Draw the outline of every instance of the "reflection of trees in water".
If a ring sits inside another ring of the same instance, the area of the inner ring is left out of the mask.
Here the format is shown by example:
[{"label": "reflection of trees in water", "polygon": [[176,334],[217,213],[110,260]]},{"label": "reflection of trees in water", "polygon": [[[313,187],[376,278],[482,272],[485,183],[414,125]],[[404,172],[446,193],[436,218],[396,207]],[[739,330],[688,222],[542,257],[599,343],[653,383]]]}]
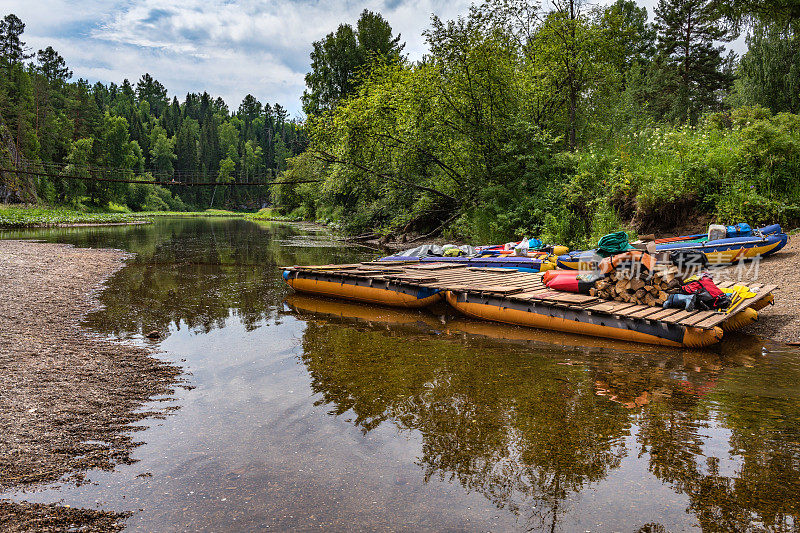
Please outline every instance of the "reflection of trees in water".
[{"label": "reflection of trees in water", "polygon": [[[800,371],[790,359],[765,365],[752,356],[760,352],[762,344],[748,345],[748,338],[726,348],[732,352],[685,352],[679,357],[660,360],[654,365],[640,360],[632,373],[630,362],[599,359],[589,362],[599,392],[634,410],[640,457],[647,459],[649,469],[655,476],[689,498],[688,511],[695,516],[704,531],[797,531],[800,527],[795,525],[800,514],[800,429],[796,422],[800,417],[798,390]],[[708,445],[728,436],[729,451],[725,455],[709,453]]]},{"label": "reflection of trees in water", "polygon": [[[690,503],[688,511],[695,515],[704,531],[799,531],[800,526],[800,428],[797,424],[800,414],[797,390],[800,374],[795,366],[787,361],[778,369],[770,366],[730,369],[707,395],[678,394],[643,411],[639,418],[641,454],[648,454],[650,471],[677,491],[688,495]],[[705,455],[704,445],[710,440],[703,430],[717,424],[730,432],[728,456]],[[721,462],[732,461],[736,465],[722,469]]]},{"label": "reflection of trees in water", "polygon": [[427,336],[402,335],[365,329],[343,328],[310,321],[303,338],[303,359],[311,374],[313,390],[322,396],[319,404],[330,404],[332,414],[355,413],[354,423],[367,433],[389,418],[401,428],[419,431],[422,437],[422,453],[419,461],[426,481],[435,478],[457,481],[466,488],[482,493],[495,505],[519,516],[531,529],[557,529],[567,498],[587,484],[604,479],[610,469],[616,468],[625,452],[622,440],[628,431],[628,415],[624,408],[596,396],[591,378],[577,367],[560,367],[525,350],[521,352],[486,341],[445,341]]},{"label": "reflection of trees in water", "polygon": [[[626,453],[622,439],[630,430],[629,422],[636,422],[639,454],[655,476],[689,498],[688,512],[695,516],[704,531],[796,531],[800,500],[800,405],[797,394],[800,372],[789,360],[778,368],[757,363],[748,351],[726,354],[689,352],[643,356],[570,355],[574,367],[533,355],[529,348],[472,339],[442,339],[391,328],[349,327],[310,320],[303,339],[303,359],[310,372],[313,389],[335,414],[354,413],[354,424],[368,432],[387,420],[422,434],[422,451],[419,461],[425,479],[456,480],[466,488],[483,494],[495,505],[516,514],[529,529],[557,529],[571,497],[589,483],[604,479]],[[708,446],[728,437],[731,457],[709,452]],[[662,532],[668,530],[656,522],[640,527],[641,532]]]},{"label": "reflection of trees in water", "polygon": [[114,333],[159,331],[163,337],[167,335],[171,324],[204,332],[221,327],[229,316],[236,315],[249,330],[276,316],[287,291],[279,267],[299,263],[325,263],[336,259],[353,260],[352,253],[329,248],[287,248],[278,241],[303,233],[295,227],[283,224],[259,225],[238,219],[182,219],[157,222],[153,225],[137,228],[136,236],[125,241],[126,249],[136,253],[136,257],[109,282],[109,288],[101,297],[106,309],[89,317],[89,323],[97,329]]}]

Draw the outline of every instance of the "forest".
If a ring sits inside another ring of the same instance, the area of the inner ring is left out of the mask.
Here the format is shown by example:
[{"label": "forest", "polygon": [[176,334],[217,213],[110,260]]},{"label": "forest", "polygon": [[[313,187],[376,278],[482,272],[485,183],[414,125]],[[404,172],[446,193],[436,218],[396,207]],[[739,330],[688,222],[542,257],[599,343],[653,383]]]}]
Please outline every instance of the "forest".
[{"label": "forest", "polygon": [[[58,164],[63,175],[88,174],[92,166],[112,168],[144,181],[204,174],[221,187],[186,187],[92,182],[51,177],[37,179],[29,197],[54,205],[121,205],[133,210],[174,210],[215,207],[242,210],[269,206],[273,215],[329,223],[351,234],[434,235],[483,243],[529,236],[580,247],[616,229],[664,233],[707,222],[798,225],[800,215],[800,5],[790,0],[660,0],[652,13],[631,0],[602,5],[574,0],[555,0],[544,5],[530,0],[485,0],[454,21],[433,17],[424,35],[429,51],[419,60],[408,59],[400,36],[380,14],[365,10],[355,23],[346,22],[313,45],[302,103],[305,118],[290,120],[284,107],[247,96],[235,111],[207,93],[168,98],[166,87],[149,75],[119,85],[73,81],[63,58],[50,47],[31,55],[24,44],[24,23],[11,14],[0,23],[0,168],[12,168],[20,158],[42,166]],[[743,35],[747,50],[740,57],[725,46]],[[5,171],[5,189],[20,188],[21,177]],[[258,180],[271,185],[240,187],[225,183]]]},{"label": "forest", "polygon": [[[223,185],[233,181],[268,182],[287,168],[287,159],[304,151],[308,142],[302,123],[290,117],[283,105],[263,103],[249,93],[233,112],[222,99],[205,93],[187,93],[182,101],[168,95],[166,87],[146,72],[134,85],[127,78],[119,84],[90,83],[82,78],[71,82],[72,74],[63,57],[51,47],[30,54],[24,41],[25,23],[11,13],[0,21],[0,168],[15,170],[21,162],[50,176],[36,177],[4,171],[0,185],[0,197],[53,205],[129,208],[136,211],[181,211],[194,207],[258,208],[269,194],[269,187],[239,187]],[[133,181],[183,181],[189,179],[220,182],[220,187],[188,187],[67,179],[67,175],[90,178],[94,176]]]}]

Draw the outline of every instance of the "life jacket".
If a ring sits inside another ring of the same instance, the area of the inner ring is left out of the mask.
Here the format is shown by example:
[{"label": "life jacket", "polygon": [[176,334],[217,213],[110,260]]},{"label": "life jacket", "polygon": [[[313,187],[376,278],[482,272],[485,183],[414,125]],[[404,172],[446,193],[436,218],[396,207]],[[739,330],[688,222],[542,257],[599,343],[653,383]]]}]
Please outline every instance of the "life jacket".
[{"label": "life jacket", "polygon": [[599,264],[599,270],[606,275],[623,263],[629,263],[640,262],[647,270],[652,272],[656,265],[656,259],[648,253],[638,250],[633,250],[617,254],[613,256],[602,259]]}]

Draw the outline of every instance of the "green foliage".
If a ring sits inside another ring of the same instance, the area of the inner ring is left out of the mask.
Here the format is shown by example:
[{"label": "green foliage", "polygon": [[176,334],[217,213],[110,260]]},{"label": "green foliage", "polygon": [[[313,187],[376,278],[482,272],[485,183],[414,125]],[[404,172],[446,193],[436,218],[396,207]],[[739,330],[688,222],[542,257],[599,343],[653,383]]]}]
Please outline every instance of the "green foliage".
[{"label": "green foliage", "polygon": [[661,60],[654,71],[654,91],[672,90],[677,92],[678,98],[670,102],[670,107],[660,110],[673,121],[695,123],[704,110],[717,108],[725,91],[730,87],[732,80],[730,69],[726,70],[721,47],[717,43],[730,40],[727,30],[716,16],[712,0],[660,0],[655,10],[658,35],[657,49]]},{"label": "green foliage", "polygon": [[20,39],[26,25],[15,14],[7,14],[0,22],[0,60],[12,64],[20,64],[30,56],[26,52],[26,43]]},{"label": "green foliage", "polygon": [[[752,224],[772,223],[797,224],[800,216],[800,116],[787,114],[771,115],[767,109],[755,107],[738,109],[732,116],[708,115],[698,128],[684,127],[656,128],[644,131],[626,142],[598,151],[591,150],[581,156],[578,176],[594,176],[594,180],[572,180],[580,197],[601,198],[623,218],[630,217],[643,229],[663,231],[686,223],[687,219],[703,212],[724,224],[746,221]],[[587,215],[594,219],[603,207],[594,207]]]},{"label": "green foliage", "polygon": [[151,134],[152,139],[150,153],[153,167],[158,176],[171,177],[174,171],[173,164],[177,157],[174,153],[174,139],[169,139],[163,127],[155,126]]},{"label": "green foliage", "polygon": [[[80,139],[73,142],[67,160],[68,164],[64,168],[65,175],[87,178],[91,177],[87,165],[91,164],[94,140],[90,138],[88,139]],[[78,203],[87,191],[87,182],[82,180],[70,179],[65,179],[57,182],[61,189],[62,200],[69,203]]]},{"label": "green foliage", "polygon": [[365,9],[361,14],[355,29],[348,24],[340,24],[335,33],[329,33],[324,39],[314,42],[311,54],[311,71],[304,77],[309,90],[303,93],[303,108],[307,115],[315,115],[333,108],[344,98],[352,94],[356,88],[361,70],[369,65],[375,56],[399,61],[404,44],[400,44],[400,36],[393,37],[391,25],[379,14]]},{"label": "green foliage", "polygon": [[[179,196],[174,195],[167,189],[161,186],[149,183],[136,183],[131,185],[126,196],[125,201],[130,208],[136,211],[167,211],[174,212],[187,210],[186,206]],[[154,179],[150,174],[139,178],[143,181],[148,181]]]},{"label": "green foliage", "polygon": [[53,226],[69,224],[82,224],[119,223],[146,220],[140,214],[122,213],[95,213],[70,209],[33,206],[0,206],[0,227],[11,228]]},{"label": "green foliage", "polygon": [[47,46],[44,50],[39,50],[36,55],[39,70],[49,82],[53,83],[60,82],[64,82],[72,77],[72,72],[66,67],[66,63],[62,56],[55,50],[51,46]]},{"label": "green foliage", "polygon": [[303,208],[299,208],[297,214],[287,214],[289,215],[282,214],[273,208],[262,208],[256,213],[247,214],[243,217],[248,220],[257,221],[301,221],[307,218],[301,213]]},{"label": "green foliage", "polygon": [[738,72],[739,78],[736,82],[736,93],[732,96],[736,104],[758,105],[770,108],[774,112],[785,111],[795,113],[800,112],[800,36],[794,31],[777,26],[766,26],[758,25],[747,38],[748,50],[741,59]]}]

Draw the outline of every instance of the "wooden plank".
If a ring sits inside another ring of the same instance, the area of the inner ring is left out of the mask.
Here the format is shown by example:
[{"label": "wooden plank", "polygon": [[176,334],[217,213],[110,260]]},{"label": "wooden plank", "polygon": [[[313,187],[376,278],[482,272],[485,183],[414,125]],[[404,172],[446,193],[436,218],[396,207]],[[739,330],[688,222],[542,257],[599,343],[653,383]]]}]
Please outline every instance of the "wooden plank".
[{"label": "wooden plank", "polygon": [[535,295],[540,294],[544,292],[551,292],[547,289],[537,289],[539,290],[527,291],[523,291],[525,292],[515,294],[510,296],[511,299],[527,301],[530,301]]},{"label": "wooden plank", "polygon": [[705,329],[710,329],[714,327],[723,322],[732,316],[733,316],[739,312],[736,312],[732,314],[718,313],[713,313],[713,316],[708,317],[703,320],[699,322],[694,324],[694,327]]},{"label": "wooden plank", "polygon": [[686,326],[694,326],[699,323],[713,316],[716,316],[722,313],[714,311],[700,311],[690,317],[680,321],[679,324]]},{"label": "wooden plank", "polygon": [[444,270],[463,269],[467,267],[467,264],[453,263],[425,263],[421,264],[408,266],[405,268],[416,270]]},{"label": "wooden plank", "polygon": [[724,288],[729,288],[735,284],[735,282],[724,282],[716,285],[721,289]]},{"label": "wooden plank", "polygon": [[687,311],[683,310],[670,316],[663,319],[662,318],[662,322],[673,324],[676,324],[683,320],[688,318],[693,315],[700,311]]},{"label": "wooden plank", "polygon": [[506,295],[520,293],[524,290],[519,287],[512,286],[490,285],[455,285],[447,287],[450,290],[460,292],[488,292]]},{"label": "wooden plank", "polygon": [[[444,270],[437,270],[436,273],[439,276],[449,279],[472,279],[473,277],[464,269],[448,269]],[[413,271],[408,272],[419,272],[421,269],[417,269]]]},{"label": "wooden plank", "polygon": [[661,320],[671,315],[675,314],[682,310],[675,308],[669,308],[667,309],[663,309],[657,313],[652,314],[647,317],[650,320]]},{"label": "wooden plank", "polygon": [[590,311],[609,313],[618,313],[623,309],[635,306],[637,304],[634,304],[623,302],[610,301],[606,300],[601,300],[601,303],[585,308]]},{"label": "wooden plank", "polygon": [[341,270],[337,271],[321,271],[324,273],[329,275],[347,277],[368,277],[371,275],[386,275],[383,273],[377,272],[373,272],[357,270]]},{"label": "wooden plank", "polygon": [[516,282],[513,280],[508,280],[508,284],[513,284],[525,288],[537,289],[540,288],[548,288],[544,284],[536,282]]},{"label": "wooden plank", "polygon": [[509,285],[489,285],[487,286],[482,286],[480,290],[483,292],[489,292],[501,294],[511,294],[520,293],[524,290],[520,287]]},{"label": "wooden plank", "polygon": [[631,318],[648,318],[652,315],[664,310],[659,306],[650,306],[644,305],[642,309],[637,310],[631,313],[630,310],[626,310],[625,314]]},{"label": "wooden plank", "polygon": [[597,297],[587,295],[572,293],[561,293],[560,295],[553,297],[548,297],[546,301],[552,301],[562,303],[578,304],[591,302],[598,301]]},{"label": "wooden plank", "polygon": [[361,266],[360,262],[355,264],[337,264],[317,265],[295,266],[298,268],[305,270],[344,270],[357,268]]},{"label": "wooden plank", "polygon": [[432,283],[437,281],[437,278],[433,277],[428,277],[405,275],[386,275],[384,276],[393,281],[400,281],[410,283],[416,283],[420,284],[425,283]]},{"label": "wooden plank", "polygon": [[558,297],[563,292],[559,291],[556,291],[548,289],[543,290],[539,291],[531,296],[530,300],[547,300],[553,297]]},{"label": "wooden plank", "polygon": [[468,267],[467,270],[475,272],[490,272],[494,273],[503,274],[518,273],[517,269],[508,268],[488,267]]}]

